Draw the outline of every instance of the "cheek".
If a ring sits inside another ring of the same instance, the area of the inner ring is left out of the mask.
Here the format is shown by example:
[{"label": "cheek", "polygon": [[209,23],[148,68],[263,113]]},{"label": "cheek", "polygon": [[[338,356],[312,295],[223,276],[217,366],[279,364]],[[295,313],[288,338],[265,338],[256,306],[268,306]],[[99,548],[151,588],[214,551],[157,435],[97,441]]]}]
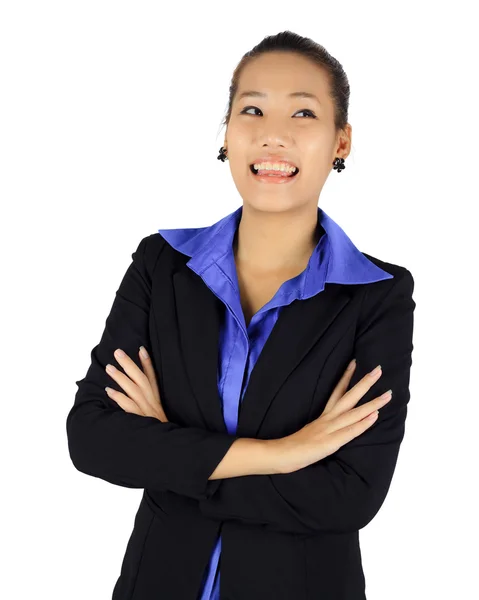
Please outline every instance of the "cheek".
[{"label": "cheek", "polygon": [[306,173],[308,177],[316,178],[329,169],[330,155],[328,150],[323,147],[316,147],[304,152],[301,163],[302,167],[302,171]]},{"label": "cheek", "polygon": [[333,159],[332,156],[333,149],[332,148],[330,139],[324,136],[322,137],[318,137],[314,140],[310,140],[308,144],[305,145],[301,152],[301,164],[311,176],[319,175],[321,173],[326,174],[332,166]]},{"label": "cheek", "polygon": [[228,127],[227,136],[228,146],[234,153],[235,149],[239,152],[250,151],[252,140],[254,140],[254,133],[249,125],[234,120]]}]

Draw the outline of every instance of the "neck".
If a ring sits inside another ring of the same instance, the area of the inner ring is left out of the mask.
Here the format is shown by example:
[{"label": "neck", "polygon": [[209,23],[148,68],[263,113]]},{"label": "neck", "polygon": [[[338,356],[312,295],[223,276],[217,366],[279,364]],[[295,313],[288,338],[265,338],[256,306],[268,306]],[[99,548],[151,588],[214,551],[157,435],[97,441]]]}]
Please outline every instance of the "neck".
[{"label": "neck", "polygon": [[279,212],[265,212],[243,205],[241,219],[233,243],[234,256],[237,265],[259,273],[266,273],[302,270],[308,261],[321,236],[321,229],[318,225],[318,205],[304,207],[300,210]]}]

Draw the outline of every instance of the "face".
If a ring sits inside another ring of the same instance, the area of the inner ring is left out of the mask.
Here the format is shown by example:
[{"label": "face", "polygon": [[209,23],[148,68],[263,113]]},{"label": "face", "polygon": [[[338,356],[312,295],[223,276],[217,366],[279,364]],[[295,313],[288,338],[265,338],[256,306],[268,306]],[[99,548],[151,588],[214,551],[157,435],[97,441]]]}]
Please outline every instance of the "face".
[{"label": "face", "polygon": [[[318,198],[327,177],[333,168],[333,161],[338,156],[346,158],[350,151],[351,135],[351,126],[347,124],[346,131],[336,134],[334,126],[334,106],[329,94],[329,87],[326,73],[311,61],[295,54],[275,52],[262,55],[246,66],[241,74],[237,92],[232,105],[231,117],[226,129],[224,145],[227,149],[228,161],[235,184],[244,201],[262,210],[284,210],[306,205],[317,206]],[[262,158],[270,156],[280,157],[299,168],[298,174],[291,178],[275,178],[259,177],[251,172],[250,166]],[[308,92],[317,98],[289,95],[296,92]],[[242,96],[244,92],[252,92],[261,94]]]}]

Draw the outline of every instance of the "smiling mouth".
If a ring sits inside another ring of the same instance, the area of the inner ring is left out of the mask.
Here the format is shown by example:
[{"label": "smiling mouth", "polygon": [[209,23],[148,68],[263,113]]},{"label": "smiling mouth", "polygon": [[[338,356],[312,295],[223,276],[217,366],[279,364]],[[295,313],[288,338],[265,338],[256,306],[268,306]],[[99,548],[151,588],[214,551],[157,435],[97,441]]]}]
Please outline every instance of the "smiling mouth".
[{"label": "smiling mouth", "polygon": [[[292,177],[296,176],[299,172],[299,168],[295,167],[297,169],[290,174],[285,175],[283,172],[279,171],[273,172],[275,171],[271,171],[265,176],[278,177]],[[258,170],[255,169],[253,164],[251,164],[250,167],[251,172],[255,175],[258,175]]]}]

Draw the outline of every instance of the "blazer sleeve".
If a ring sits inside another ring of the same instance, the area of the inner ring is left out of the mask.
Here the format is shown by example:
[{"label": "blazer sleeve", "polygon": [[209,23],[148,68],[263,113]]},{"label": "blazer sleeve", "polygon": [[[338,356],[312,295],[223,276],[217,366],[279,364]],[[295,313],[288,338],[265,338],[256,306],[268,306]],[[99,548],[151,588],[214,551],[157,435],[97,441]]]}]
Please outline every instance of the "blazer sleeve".
[{"label": "blazer sleeve", "polygon": [[378,364],[382,364],[382,376],[355,406],[362,405],[392,388],[392,399],[380,410],[376,422],[364,432],[327,457],[302,469],[287,474],[253,475],[220,480],[214,494],[198,503],[204,516],[214,519],[232,519],[282,532],[310,534],[316,532],[353,532],[365,527],[376,515],[384,501],[391,483],[405,429],[407,407],[410,397],[409,384],[413,345],[414,280],[410,272],[403,267],[394,280],[380,295],[374,285],[368,285],[363,302],[353,355],[358,361],[348,390]]},{"label": "blazer sleeve", "polygon": [[164,247],[164,240],[154,239],[155,233],[141,240],[117,291],[99,343],[91,351],[91,363],[84,378],[76,382],[78,389],[66,420],[66,427],[70,459],[79,471],[117,485],[130,488],[149,488],[162,491],[168,490],[200,500],[205,498],[215,487],[208,488],[209,477],[237,437],[193,427],[184,427],[174,423],[126,412],[106,394],[104,387],[108,386],[120,391],[125,392],[104,370],[108,362],[123,370],[112,353],[121,347],[137,365],[142,368],[138,353],[140,344],[150,350],[149,319],[151,295],[151,275],[152,267]]}]

